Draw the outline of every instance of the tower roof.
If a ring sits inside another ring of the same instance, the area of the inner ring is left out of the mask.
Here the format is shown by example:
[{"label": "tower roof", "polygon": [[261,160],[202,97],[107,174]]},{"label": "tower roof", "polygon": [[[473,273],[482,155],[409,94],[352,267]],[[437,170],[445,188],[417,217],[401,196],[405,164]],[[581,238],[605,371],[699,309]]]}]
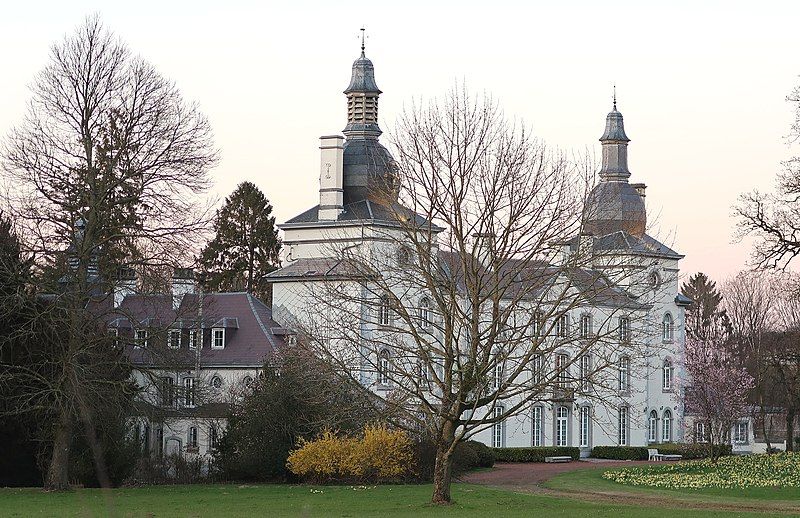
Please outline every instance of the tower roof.
[{"label": "tower roof", "polygon": [[358,93],[371,93],[378,94],[382,93],[378,87],[375,80],[373,63],[365,55],[363,45],[360,57],[353,62],[352,69],[351,80],[349,85],[344,91],[345,94]]}]

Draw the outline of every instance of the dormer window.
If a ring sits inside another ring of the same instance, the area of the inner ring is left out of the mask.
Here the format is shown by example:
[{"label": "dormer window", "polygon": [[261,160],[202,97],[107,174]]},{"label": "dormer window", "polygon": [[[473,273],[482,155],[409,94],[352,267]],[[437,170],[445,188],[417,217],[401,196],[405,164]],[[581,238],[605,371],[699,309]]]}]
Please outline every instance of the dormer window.
[{"label": "dormer window", "polygon": [[135,332],[135,347],[139,347],[146,348],[148,345],[148,331],[145,329],[137,329]]},{"label": "dormer window", "polygon": [[188,338],[188,345],[189,349],[196,349],[198,345],[201,341],[201,330],[191,329],[190,328]]},{"label": "dormer window", "polygon": [[180,348],[181,342],[181,330],[177,329],[169,330],[168,344],[170,348],[175,349]]},{"label": "dormer window", "polygon": [[212,349],[224,349],[225,345],[225,328],[213,328],[212,331]]}]

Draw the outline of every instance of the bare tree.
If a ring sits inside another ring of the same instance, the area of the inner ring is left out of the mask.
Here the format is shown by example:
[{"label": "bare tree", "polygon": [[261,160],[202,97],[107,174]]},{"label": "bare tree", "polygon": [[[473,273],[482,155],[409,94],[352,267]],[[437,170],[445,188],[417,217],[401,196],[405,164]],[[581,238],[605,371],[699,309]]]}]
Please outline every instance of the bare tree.
[{"label": "bare tree", "polygon": [[[158,279],[163,272],[186,259],[186,252],[195,249],[206,222],[207,209],[197,198],[208,187],[208,170],[217,162],[209,124],[195,105],[184,102],[176,86],[158,73],[152,65],[132,54],[125,44],[103,27],[98,17],[91,17],[51,49],[50,62],[33,81],[32,96],[24,121],[8,135],[2,155],[8,210],[19,226],[25,255],[36,259],[35,291],[45,301],[26,329],[48,326],[56,331],[39,366],[10,364],[4,382],[34,388],[21,402],[20,411],[46,408],[51,419],[42,425],[53,445],[46,476],[46,488],[61,489],[68,486],[70,445],[79,423],[91,440],[98,423],[93,419],[96,410],[115,405],[115,394],[131,385],[128,375],[110,377],[107,371],[125,364],[125,356],[115,352],[107,330],[109,316],[113,313],[118,267],[134,268],[149,279],[146,285],[164,287]],[[99,450],[94,453],[101,482],[103,467]]]},{"label": "bare tree", "polygon": [[[396,175],[371,194],[387,215],[385,224],[366,226],[359,244],[332,245],[299,291],[292,310],[276,307],[275,312],[306,333],[314,350],[355,378],[375,389],[404,416],[403,425],[429,436],[436,445],[433,503],[449,503],[453,453],[458,443],[506,419],[529,411],[535,401],[571,406],[577,397],[611,401],[615,410],[620,404],[620,394],[631,396],[630,371],[644,372],[651,349],[640,347],[652,325],[647,292],[636,298],[617,284],[626,278],[632,291],[647,284],[645,278],[653,258],[625,259],[598,250],[591,235],[581,234],[583,200],[589,187],[587,171],[530,136],[526,128],[509,122],[492,99],[474,99],[463,91],[453,91],[443,103],[409,109],[401,118],[395,133]],[[609,418],[598,414],[597,423]]]}]

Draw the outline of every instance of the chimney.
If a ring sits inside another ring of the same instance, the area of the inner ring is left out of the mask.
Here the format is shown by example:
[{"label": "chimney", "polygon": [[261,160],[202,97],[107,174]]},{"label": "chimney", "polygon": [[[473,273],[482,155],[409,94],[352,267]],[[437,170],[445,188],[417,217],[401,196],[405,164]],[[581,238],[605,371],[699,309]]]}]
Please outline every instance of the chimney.
[{"label": "chimney", "polygon": [[117,270],[117,281],[113,291],[113,304],[114,308],[119,308],[126,297],[135,293],[137,288],[137,274],[132,268],[122,267]]},{"label": "chimney", "polygon": [[646,186],[644,183],[638,183],[634,184],[631,184],[631,187],[633,187],[639,195],[641,198],[645,198],[645,194]]},{"label": "chimney", "polygon": [[320,199],[318,220],[336,221],[343,210],[343,153],[344,137],[337,135],[320,137],[321,160],[320,165]]},{"label": "chimney", "polygon": [[172,277],[172,293],[173,309],[178,310],[185,294],[195,294],[195,282],[193,269],[189,268],[176,268]]},{"label": "chimney", "polygon": [[484,266],[489,267],[494,259],[495,237],[492,233],[475,233],[473,236],[475,240],[473,249],[478,259]]}]

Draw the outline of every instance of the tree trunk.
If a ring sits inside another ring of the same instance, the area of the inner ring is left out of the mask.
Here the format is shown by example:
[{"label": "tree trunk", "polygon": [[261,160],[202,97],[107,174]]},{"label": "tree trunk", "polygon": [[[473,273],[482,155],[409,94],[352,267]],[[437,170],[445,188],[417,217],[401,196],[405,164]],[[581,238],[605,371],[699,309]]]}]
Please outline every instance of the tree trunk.
[{"label": "tree trunk", "polygon": [[441,436],[437,443],[437,447],[433,479],[433,488],[432,503],[439,505],[447,505],[451,503],[451,495],[452,469],[455,434],[455,426],[451,421],[444,424]]},{"label": "tree trunk", "polygon": [[52,455],[50,463],[48,467],[44,488],[48,490],[60,491],[69,489],[69,462],[72,425],[66,411],[62,409],[62,415],[57,426],[54,438]]},{"label": "tree trunk", "polygon": [[786,420],[786,451],[794,451],[794,424],[796,409],[792,406],[787,409]]}]

